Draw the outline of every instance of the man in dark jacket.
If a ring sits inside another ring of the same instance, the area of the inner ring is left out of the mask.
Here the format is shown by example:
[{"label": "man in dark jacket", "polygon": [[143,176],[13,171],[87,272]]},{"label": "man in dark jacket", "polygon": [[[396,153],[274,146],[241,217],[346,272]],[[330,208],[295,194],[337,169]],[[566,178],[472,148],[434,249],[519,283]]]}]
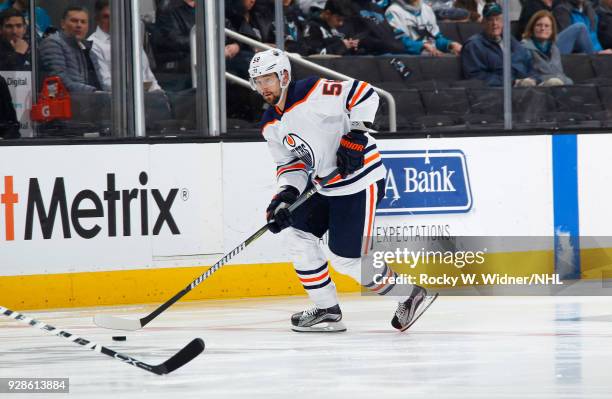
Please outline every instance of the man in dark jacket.
[{"label": "man in dark jacket", "polygon": [[341,30],[349,37],[360,38],[359,46],[365,54],[377,55],[391,53],[397,54],[406,52],[403,43],[395,37],[394,30],[389,24],[385,17],[385,9],[370,0],[353,0],[357,9],[356,14],[346,20],[344,26]]},{"label": "man in dark jacket", "polygon": [[352,16],[352,9],[350,3],[343,0],[328,0],[323,10],[318,17],[311,20],[306,26],[304,34],[308,55],[315,54],[319,54],[323,55],[328,54],[343,55],[356,54],[359,49],[359,39],[351,38],[347,38],[339,30],[344,24],[344,18]]},{"label": "man in dark jacket", "polygon": [[600,4],[597,9],[597,13],[599,18],[598,35],[599,40],[603,48],[612,48],[612,0],[600,0]]},{"label": "man in dark jacket", "polygon": [[[503,28],[502,7],[495,3],[487,3],[483,10],[483,32],[473,36],[464,44],[461,56],[463,72],[466,79],[478,79],[483,80],[490,86],[503,86],[503,53],[502,49],[503,43]],[[532,61],[529,53],[516,39],[511,38],[512,79],[515,86],[535,86],[542,80],[532,69]]]},{"label": "man in dark jacket", "polygon": [[230,0],[225,3],[228,10],[228,19],[230,28],[235,31],[257,41],[269,44],[275,44],[275,39],[273,21],[273,14],[270,12],[264,12],[261,7],[255,7],[257,3],[255,0]]},{"label": "man in dark jacket", "polygon": [[554,7],[553,12],[558,26],[558,30],[561,31],[574,24],[581,24],[586,25],[594,51],[600,54],[612,54],[612,49],[607,49],[603,47],[598,38],[598,17],[590,0],[560,0]]},{"label": "man in dark jacket", "polygon": [[27,25],[24,16],[14,8],[10,8],[0,14],[0,70],[29,70],[31,67],[31,53],[30,46],[26,38]]},{"label": "man in dark jacket", "polygon": [[64,11],[61,22],[61,31],[44,39],[40,47],[40,61],[44,76],[59,76],[69,92],[93,92],[102,89],[96,73],[97,57],[91,52],[92,42],[85,40],[89,27],[89,14],[86,8],[79,6],[70,6]]},{"label": "man in dark jacket", "polygon": [[12,99],[6,80],[0,75],[0,137],[7,139],[20,137],[19,127],[19,123],[17,119],[16,112],[13,104]]},{"label": "man in dark jacket", "polygon": [[156,60],[159,70],[163,72],[169,72],[190,73],[190,32],[195,23],[196,10],[195,0],[184,0],[180,5],[162,10],[157,17],[156,26],[156,31],[152,39],[153,39]]}]

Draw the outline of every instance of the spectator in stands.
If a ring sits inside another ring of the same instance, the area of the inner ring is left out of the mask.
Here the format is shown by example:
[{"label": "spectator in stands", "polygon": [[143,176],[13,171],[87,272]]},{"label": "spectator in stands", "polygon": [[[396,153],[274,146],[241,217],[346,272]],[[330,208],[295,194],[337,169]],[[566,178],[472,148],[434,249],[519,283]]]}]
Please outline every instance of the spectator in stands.
[{"label": "spectator in stands", "polygon": [[[482,12],[486,2],[485,0],[455,0],[454,7],[464,9],[469,12],[469,20],[473,22],[481,22],[482,18]],[[533,0],[526,0],[531,1]],[[536,0],[534,1],[540,1]]]},{"label": "spectator in stands", "polygon": [[26,22],[24,16],[17,9],[10,8],[0,14],[0,70],[29,70],[31,67],[31,51],[30,46],[26,38]]},{"label": "spectator in stands", "polygon": [[19,122],[18,122],[10,91],[6,81],[1,75],[0,78],[0,137],[7,139],[20,138],[19,126]]},{"label": "spectator in stands", "polygon": [[153,38],[155,53],[158,69],[163,72],[181,73],[189,76],[188,80],[183,82],[179,85],[178,89],[184,89],[190,86],[190,62],[191,58],[190,41],[191,28],[195,25],[195,0],[183,0],[178,6],[167,8],[163,8],[157,17],[156,26],[157,29]]},{"label": "spectator in stands", "polygon": [[[581,53],[590,54],[594,52],[593,45],[591,41],[587,27],[582,24],[572,24],[565,29],[558,32],[556,44],[562,54]],[[553,0],[527,0],[522,9],[519,21],[517,35],[522,38],[526,32],[525,29],[532,16],[539,11],[544,11],[553,12]]]},{"label": "spectator in stands", "polygon": [[[172,7],[170,3],[158,9],[156,29],[152,39],[158,72],[169,74],[170,78],[161,84],[166,90],[177,91],[188,89],[192,87],[191,74],[191,54],[190,39],[191,31],[195,24],[196,10],[196,0],[181,0],[179,4]],[[252,55],[241,50],[241,46],[236,42],[226,38],[225,51],[226,65],[227,71],[248,79],[248,64]],[[225,27],[232,28],[227,21]]]},{"label": "spectator in stands", "polygon": [[597,13],[599,18],[598,35],[599,40],[603,48],[612,48],[612,0],[600,0],[600,3],[597,9]]},{"label": "spectator in stands", "polygon": [[341,32],[350,37],[360,37],[360,42],[359,47],[366,54],[376,55],[385,54],[397,54],[404,53],[404,46],[402,42],[395,38],[394,31],[385,18],[385,9],[371,0],[353,0],[357,8],[357,13],[346,20]]},{"label": "spectator in stands", "polygon": [[303,13],[309,18],[318,17],[325,7],[327,0],[299,0],[299,5]]},{"label": "spectator in stands", "polygon": [[[30,0],[8,0],[1,4],[0,5],[0,12],[8,9],[13,8],[21,12],[24,16],[26,20],[26,25],[30,25],[29,24]],[[39,37],[43,37],[43,35],[51,26],[51,20],[48,14],[42,7],[36,6],[35,10],[36,14],[36,18],[37,32]],[[29,37],[29,33],[27,36]]]},{"label": "spectator in stands", "polygon": [[305,29],[304,36],[307,48],[307,55],[316,54],[330,54],[343,55],[358,54],[360,39],[348,38],[338,30],[344,25],[344,20],[352,15],[352,11],[351,4],[343,0],[328,0],[319,16],[311,20],[307,25]]},{"label": "spectator in stands", "polygon": [[89,14],[87,8],[80,6],[70,6],[65,9],[61,21],[61,31],[48,37],[42,41],[40,48],[40,61],[44,76],[59,76],[69,92],[93,92],[102,89],[96,74],[97,57],[91,51],[92,42],[85,40],[89,27]]},{"label": "spectator in stands", "polygon": [[420,0],[395,0],[389,7],[386,12],[386,18],[390,25],[395,29],[396,37],[403,42],[406,52],[410,54],[422,54],[426,55],[439,56],[445,53],[451,53],[457,55],[461,53],[462,47],[458,42],[451,41],[441,33],[437,24],[436,17],[431,7]]},{"label": "spectator in stands", "polygon": [[[98,61],[97,66],[98,77],[103,90],[112,91],[111,70],[111,47],[110,24],[110,7],[109,0],[97,0],[95,4],[95,18],[97,25],[96,31],[88,38],[92,41],[92,51],[96,56]],[[144,86],[146,91],[160,91],[161,89],[151,69],[146,53],[142,49],[142,70]]]},{"label": "spectator in stands", "polygon": [[255,10],[256,0],[231,0],[230,2],[228,19],[231,29],[237,32],[260,42],[273,45],[275,41],[273,18],[271,13],[266,13]]},{"label": "spectator in stands", "polygon": [[599,41],[597,33],[598,20],[599,18],[589,0],[561,0],[553,7],[553,13],[560,30],[564,30],[575,24],[583,24],[587,29],[591,43],[595,52],[601,54],[612,54],[612,49],[604,49]]},{"label": "spectator in stands", "polygon": [[557,32],[556,23],[552,13],[543,9],[533,15],[527,26],[522,43],[525,48],[532,53],[532,67],[540,76],[542,80],[541,85],[546,86],[570,85],[574,83],[569,77],[564,74],[561,59],[561,54],[556,44]]},{"label": "spectator in stands", "polygon": [[305,17],[300,8],[290,0],[283,0],[284,12],[284,26],[285,46],[285,50],[289,52],[302,54],[306,54],[306,47],[303,39],[304,31],[307,22]]},{"label": "spectator in stands", "polygon": [[[485,81],[490,86],[503,86],[503,57],[502,46],[503,26],[502,7],[496,3],[487,3],[483,9],[482,32],[469,38],[464,46],[461,57],[463,72],[466,79],[477,79]],[[511,37],[511,54],[512,78],[514,86],[535,86],[542,81],[532,67],[532,60],[530,54],[515,38]]]}]

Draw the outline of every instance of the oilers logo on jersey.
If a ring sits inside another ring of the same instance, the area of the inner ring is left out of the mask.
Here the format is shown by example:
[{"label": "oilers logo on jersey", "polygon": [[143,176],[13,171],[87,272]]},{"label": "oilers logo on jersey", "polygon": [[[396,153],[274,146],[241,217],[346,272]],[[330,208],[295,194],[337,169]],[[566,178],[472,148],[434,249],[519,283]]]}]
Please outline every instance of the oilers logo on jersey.
[{"label": "oilers logo on jersey", "polygon": [[284,137],[283,141],[283,145],[290,151],[298,158],[304,162],[311,168],[315,168],[315,159],[314,153],[311,146],[304,140],[296,134],[291,133]]}]

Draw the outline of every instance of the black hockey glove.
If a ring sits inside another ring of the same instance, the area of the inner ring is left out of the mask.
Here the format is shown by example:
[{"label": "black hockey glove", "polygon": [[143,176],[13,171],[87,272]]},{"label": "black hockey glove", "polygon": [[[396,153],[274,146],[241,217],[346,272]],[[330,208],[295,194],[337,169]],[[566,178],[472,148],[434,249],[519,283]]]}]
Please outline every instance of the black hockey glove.
[{"label": "black hockey glove", "polygon": [[298,189],[292,186],[284,186],[282,190],[273,197],[266,211],[266,218],[268,223],[268,227],[271,232],[275,234],[292,225],[293,221],[291,214],[287,208],[296,201],[299,195]]},{"label": "black hockey glove", "polygon": [[337,164],[339,173],[343,178],[355,172],[364,166],[364,156],[365,150],[368,140],[363,131],[353,130],[342,136],[337,153]]}]

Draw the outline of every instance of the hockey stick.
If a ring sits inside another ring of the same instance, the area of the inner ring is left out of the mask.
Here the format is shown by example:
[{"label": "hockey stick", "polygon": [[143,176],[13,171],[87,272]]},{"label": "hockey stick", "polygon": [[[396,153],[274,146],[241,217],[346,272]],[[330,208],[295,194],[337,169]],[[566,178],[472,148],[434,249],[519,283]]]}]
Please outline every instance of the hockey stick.
[{"label": "hockey stick", "polygon": [[[100,327],[111,329],[120,330],[134,331],[142,328],[149,323],[168,308],[200,284],[247,247],[263,235],[268,229],[268,224],[266,224],[230,252],[222,257],[221,259],[187,286],[148,315],[137,320],[126,319],[110,315],[99,314],[94,316],[94,323]],[[337,169],[333,173],[315,182],[313,187],[303,193],[288,209],[291,213],[292,212],[315,194],[324,186],[339,176]]]},{"label": "hockey stick", "polygon": [[150,365],[131,357],[112,350],[101,345],[95,343],[62,330],[58,330],[54,327],[21,314],[0,306],[0,312],[1,314],[36,328],[40,329],[49,334],[61,337],[99,353],[103,354],[139,368],[143,369],[158,375],[168,374],[188,363],[204,351],[205,345],[202,339],[196,338],[166,361],[158,365]]}]

